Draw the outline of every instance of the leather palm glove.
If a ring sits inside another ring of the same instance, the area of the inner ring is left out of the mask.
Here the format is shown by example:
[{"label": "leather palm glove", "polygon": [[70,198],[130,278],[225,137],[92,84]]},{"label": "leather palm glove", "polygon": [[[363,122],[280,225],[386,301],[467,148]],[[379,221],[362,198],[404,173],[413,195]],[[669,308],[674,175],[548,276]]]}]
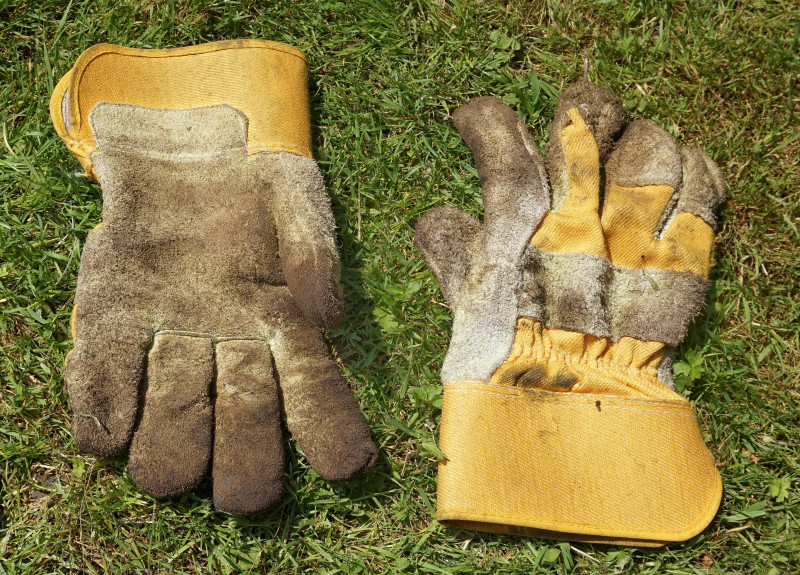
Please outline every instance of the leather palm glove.
[{"label": "leather palm glove", "polygon": [[520,119],[499,100],[489,97],[475,99],[455,111],[452,120],[474,154],[482,186],[485,213],[483,223],[448,206],[430,211],[418,222],[415,240],[454,312],[453,336],[441,371],[445,386],[439,446],[446,457],[439,465],[437,518],[442,522],[471,529],[584,541],[651,546],[688,539],[703,530],[713,518],[721,499],[721,481],[713,458],[703,443],[692,405],[672,389],[672,356],[694,317],[704,308],[716,207],[724,198],[724,183],[717,167],[699,148],[679,148],[670,135],[646,119],[625,127],[624,108],[609,91],[581,80],[560,96],[546,157],[543,161]]},{"label": "leather palm glove", "polygon": [[221,42],[169,50],[139,50],[99,44],[86,51],[57,86],[50,103],[56,130],[93,179],[99,180],[103,195],[103,223],[89,234],[81,259],[73,318],[74,348],[67,359],[66,380],[74,414],[73,435],[79,448],[104,458],[129,451],[129,470],[136,484],[159,499],[194,489],[210,470],[213,477],[214,505],[222,510],[243,515],[261,511],[276,503],[282,494],[284,467],[281,415],[313,468],[328,480],[347,480],[371,466],[377,454],[365,422],[328,351],[319,329],[337,324],[342,304],[333,220],[321,173],[312,159],[305,56],[287,45],[257,40]]}]

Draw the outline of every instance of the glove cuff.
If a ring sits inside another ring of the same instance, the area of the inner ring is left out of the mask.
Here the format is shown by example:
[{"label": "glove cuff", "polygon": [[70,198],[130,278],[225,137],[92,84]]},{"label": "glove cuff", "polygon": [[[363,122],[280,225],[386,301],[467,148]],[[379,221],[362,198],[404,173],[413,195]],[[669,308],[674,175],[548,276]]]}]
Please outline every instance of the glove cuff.
[{"label": "glove cuff", "polygon": [[446,457],[439,465],[437,520],[454,526],[485,531],[602,543],[654,546],[689,539],[702,531],[714,517],[721,498],[722,483],[713,458],[703,442],[691,404],[680,398],[673,400],[638,399],[565,392],[551,392],[470,381],[462,381],[445,384],[439,445]]},{"label": "glove cuff", "polygon": [[99,102],[121,103],[149,108],[170,110],[199,108],[228,104],[248,118],[247,142],[248,152],[281,151],[311,157],[310,115],[308,102],[306,58],[301,51],[284,44],[261,40],[230,40],[174,49],[136,49],[101,43],[86,50],[67,74],[60,80],[51,97],[50,113],[57,133],[76,156],[90,177],[97,178],[89,155],[98,147],[89,122],[89,114]]}]

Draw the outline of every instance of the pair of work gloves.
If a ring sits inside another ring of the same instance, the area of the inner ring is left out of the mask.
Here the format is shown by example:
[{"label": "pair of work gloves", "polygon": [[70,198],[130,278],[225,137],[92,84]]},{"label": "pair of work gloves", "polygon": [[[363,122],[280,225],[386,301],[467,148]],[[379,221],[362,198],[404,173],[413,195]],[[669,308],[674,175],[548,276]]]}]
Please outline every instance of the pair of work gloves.
[{"label": "pair of work gloves", "polygon": [[[371,466],[378,455],[369,431],[321,337],[320,328],[335,326],[342,306],[333,220],[321,175],[311,157],[305,59],[299,51],[279,43],[252,40],[220,42],[171,50],[139,50],[99,44],[85,52],[58,85],[51,100],[51,114],[58,133],[103,191],[103,223],[89,234],[81,261],[73,316],[74,348],[67,359],[66,378],[74,412],[73,433],[79,448],[104,457],[129,452],[130,474],[139,487],[160,498],[192,490],[211,470],[215,507],[245,515],[269,508],[281,497],[284,468],[282,418],[317,473],[330,480],[348,480]],[[518,116],[494,97],[478,98],[455,111],[454,122],[475,156],[483,188],[484,222],[451,208],[436,208],[419,221],[415,240],[454,312],[453,336],[442,370],[444,388],[437,516],[441,521],[466,528],[591,541],[653,545],[690,538],[708,525],[720,501],[721,483],[689,403],[672,390],[671,356],[705,301],[715,208],[723,198],[723,183],[715,164],[697,148],[679,149],[670,136],[652,122],[638,121],[626,127],[621,103],[606,90],[581,80],[561,96],[544,162]]]}]

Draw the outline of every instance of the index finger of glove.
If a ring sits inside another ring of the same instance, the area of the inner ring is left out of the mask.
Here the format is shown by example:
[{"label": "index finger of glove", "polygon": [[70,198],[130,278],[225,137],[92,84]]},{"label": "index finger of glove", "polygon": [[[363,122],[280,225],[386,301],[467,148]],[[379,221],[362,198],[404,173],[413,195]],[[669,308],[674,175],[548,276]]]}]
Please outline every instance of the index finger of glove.
[{"label": "index finger of glove", "polygon": [[[523,224],[514,236],[523,236],[531,226],[531,233],[549,208],[549,194],[543,162],[522,121],[517,114],[496,98],[487,96],[474,99],[457,109],[453,115],[453,123],[473,153],[482,187],[485,213],[484,220],[489,237],[497,226],[503,226],[511,220],[514,225]],[[527,234],[522,241],[527,242],[531,234]]]}]

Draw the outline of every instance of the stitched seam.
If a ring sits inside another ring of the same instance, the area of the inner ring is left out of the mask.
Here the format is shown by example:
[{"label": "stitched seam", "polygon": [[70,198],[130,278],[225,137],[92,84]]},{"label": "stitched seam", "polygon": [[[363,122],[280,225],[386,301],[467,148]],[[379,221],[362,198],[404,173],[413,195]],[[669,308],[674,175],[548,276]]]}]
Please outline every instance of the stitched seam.
[{"label": "stitched seam", "polygon": [[[446,513],[451,514],[455,513],[467,515],[472,515],[483,518],[510,519],[520,520],[521,524],[524,520],[530,521],[530,517],[523,515],[498,513],[496,514],[483,513],[467,508],[447,508]],[[652,532],[641,530],[629,531],[633,534],[643,539],[660,539],[659,535],[681,536],[695,530],[694,528],[704,521],[696,521],[692,527],[679,532]],[[603,526],[588,523],[564,522],[559,521],[551,523],[554,526],[562,526],[572,528],[586,528],[586,527],[603,529]],[[610,537],[627,537],[622,535],[602,535]],[[538,528],[550,531],[559,530],[542,527]],[[453,520],[469,520],[461,518],[453,518]],[[713,493],[713,489],[709,489],[707,493]]]},{"label": "stitched seam", "polygon": [[[499,392],[487,390],[465,389],[453,390],[454,391],[493,395],[504,397],[513,396],[530,403],[539,403],[549,405],[555,405],[577,407],[588,409],[597,409],[594,404],[553,400],[544,401],[537,398],[528,398],[521,394],[507,394]],[[674,410],[660,410],[632,407],[624,407],[614,404],[606,406],[602,406],[603,409],[611,409],[667,415],[673,415],[686,418],[695,419],[693,413],[682,413],[678,411],[682,407],[676,405]],[[612,396],[599,396],[607,398]]]},{"label": "stitched seam", "polygon": [[[444,385],[444,391],[483,391],[499,395],[520,397],[530,401],[544,401],[520,389],[494,383],[479,381],[460,381],[456,382],[449,382]],[[571,401],[565,401],[564,393],[552,392],[541,392],[554,397],[559,397],[554,403],[582,404],[584,398],[598,398],[641,403],[647,406],[662,406],[666,408],[684,409],[687,405],[690,409],[692,404],[685,400],[678,402],[670,402],[652,399],[626,398],[608,395],[585,393],[573,393],[575,399]],[[463,385],[478,385],[484,387],[490,387],[495,389],[484,390],[459,387]]]},{"label": "stitched seam", "polygon": [[244,147],[240,148],[231,148],[209,153],[193,153],[187,152],[181,153],[167,152],[163,152],[138,148],[124,148],[112,146],[106,146],[95,150],[100,153],[104,153],[110,151],[115,151],[131,153],[150,158],[162,160],[209,160],[220,159],[230,157],[242,156],[246,151]]},{"label": "stitched seam", "polygon": [[245,148],[233,148],[213,154],[170,153],[145,151],[135,148],[129,149],[107,146],[101,149],[94,139],[80,140],[70,138],[65,141],[72,151],[79,151],[85,158],[95,151],[112,150],[135,151],[151,157],[160,158],[215,158],[244,151],[250,155],[259,153],[282,152],[290,152],[310,158],[310,153],[308,149],[292,145],[274,144],[267,142],[261,142],[249,145]]},{"label": "stitched seam", "polygon": [[178,330],[159,330],[154,333],[154,338],[161,335],[170,335],[188,337],[192,337],[212,340],[212,342],[217,343],[228,341],[238,341],[242,340],[247,341],[259,341],[268,342],[268,340],[264,338],[255,336],[220,336],[209,333]]}]

